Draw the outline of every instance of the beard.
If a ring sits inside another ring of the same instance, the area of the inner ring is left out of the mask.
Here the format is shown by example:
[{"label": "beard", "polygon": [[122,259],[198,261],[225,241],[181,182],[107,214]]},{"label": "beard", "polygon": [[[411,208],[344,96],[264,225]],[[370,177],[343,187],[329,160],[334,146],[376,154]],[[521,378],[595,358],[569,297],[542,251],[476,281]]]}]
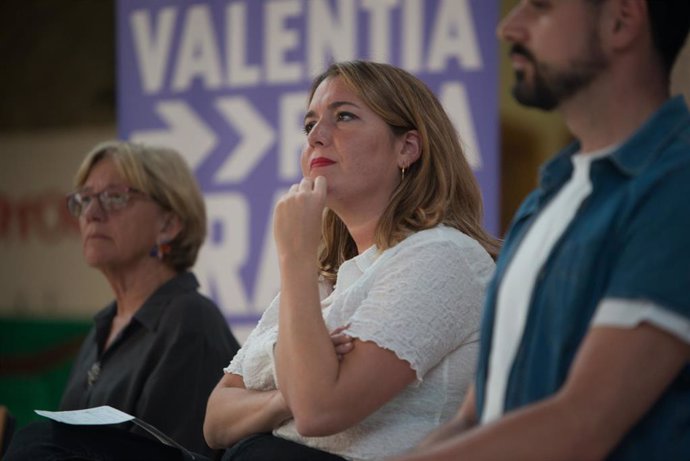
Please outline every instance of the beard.
[{"label": "beard", "polygon": [[607,66],[608,62],[601,48],[598,38],[595,34],[590,41],[585,58],[572,60],[565,69],[558,69],[546,63],[538,61],[530,51],[518,44],[512,45],[511,54],[520,54],[531,62],[533,69],[533,76],[530,80],[524,71],[516,71],[516,82],[512,90],[513,97],[522,105],[549,111],[557,107],[564,101],[570,98],[589,85]]}]

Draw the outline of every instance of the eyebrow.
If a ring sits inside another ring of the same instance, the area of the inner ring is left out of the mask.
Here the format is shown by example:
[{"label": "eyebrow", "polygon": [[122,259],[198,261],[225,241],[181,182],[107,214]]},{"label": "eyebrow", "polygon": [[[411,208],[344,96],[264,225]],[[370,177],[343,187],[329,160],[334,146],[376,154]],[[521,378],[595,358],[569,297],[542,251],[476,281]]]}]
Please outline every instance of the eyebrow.
[{"label": "eyebrow", "polygon": [[[120,184],[116,183],[108,183],[106,186],[101,189],[99,193],[112,188],[128,187],[132,188],[129,186],[123,183]],[[95,188],[91,186],[82,186],[75,189],[76,192],[92,192],[96,189]]]},{"label": "eyebrow", "polygon": [[[355,106],[353,107],[359,108],[360,107],[356,104],[352,102],[346,101],[335,101],[328,105],[328,109],[332,110],[346,105]],[[313,117],[317,114],[314,110],[310,110],[305,114],[304,119],[305,121],[309,118]]]}]

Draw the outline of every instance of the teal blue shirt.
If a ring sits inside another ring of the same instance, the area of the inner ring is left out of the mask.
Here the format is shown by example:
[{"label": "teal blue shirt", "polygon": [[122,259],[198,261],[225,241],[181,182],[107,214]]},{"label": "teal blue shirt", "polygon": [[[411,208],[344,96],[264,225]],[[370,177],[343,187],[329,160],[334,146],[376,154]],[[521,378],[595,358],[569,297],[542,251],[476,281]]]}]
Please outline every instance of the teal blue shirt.
[{"label": "teal blue shirt", "polygon": [[[574,218],[554,247],[537,277],[528,311],[525,330],[509,375],[505,398],[505,412],[546,398],[557,392],[562,385],[599,304],[607,298],[649,302],[685,318],[690,318],[690,116],[682,96],[670,100],[629,139],[608,156],[593,161],[590,172],[592,191],[578,209]],[[649,411],[631,430],[610,455],[609,459],[642,460],[690,460],[690,366],[686,366]],[[542,168],[539,187],[528,196],[516,214],[498,261],[494,278],[489,287],[482,324],[480,353],[476,383],[478,411],[482,413],[498,288],[515,252],[537,216],[570,178],[572,171],[570,157],[580,149],[579,143],[572,143]],[[646,374],[654,370],[639,370]]]}]

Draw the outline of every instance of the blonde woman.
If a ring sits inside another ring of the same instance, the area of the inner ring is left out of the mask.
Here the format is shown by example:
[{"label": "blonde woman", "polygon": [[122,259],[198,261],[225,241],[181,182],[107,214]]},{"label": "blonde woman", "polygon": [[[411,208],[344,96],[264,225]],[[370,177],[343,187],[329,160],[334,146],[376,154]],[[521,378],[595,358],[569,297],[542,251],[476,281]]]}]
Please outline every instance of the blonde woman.
[{"label": "blonde woman", "polygon": [[276,206],[274,228],[281,272],[281,292],[268,309],[210,397],[204,427],[207,443],[214,448],[231,447],[224,460],[377,459],[406,450],[441,422],[450,419],[472,379],[477,349],[477,334],[486,281],[493,271],[497,242],[482,229],[482,207],[479,189],[449,118],[434,95],[419,79],[394,66],[362,61],[335,63],[312,84],[305,120],[306,143],[302,156],[303,181],[292,187]]},{"label": "blonde woman", "polygon": [[[202,454],[212,454],[203,437],[204,403],[221,374],[219,370],[235,353],[239,346],[217,306],[197,292],[198,282],[190,271],[206,235],[206,214],[203,200],[195,179],[180,154],[168,148],[113,141],[98,145],[87,154],[76,175],[74,192],[68,196],[67,207],[79,220],[84,258],[89,265],[102,273],[113,290],[114,301],[94,316],[94,326],[86,338],[75,362],[60,404],[61,411],[109,405],[150,423],[189,449]],[[134,433],[115,442],[118,433],[108,428],[87,428],[40,422],[32,432],[18,433],[7,459],[169,459],[168,448],[134,425],[122,428]]]}]

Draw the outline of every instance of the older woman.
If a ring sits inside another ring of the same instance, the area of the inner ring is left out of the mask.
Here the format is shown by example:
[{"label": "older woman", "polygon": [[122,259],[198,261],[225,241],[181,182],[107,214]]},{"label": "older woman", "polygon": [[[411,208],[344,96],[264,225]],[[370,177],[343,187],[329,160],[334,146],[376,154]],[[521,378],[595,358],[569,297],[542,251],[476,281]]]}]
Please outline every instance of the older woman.
[{"label": "older woman", "polygon": [[[222,365],[235,354],[239,347],[217,305],[197,292],[198,282],[189,270],[195,262],[206,233],[206,214],[202,197],[193,176],[182,157],[174,150],[122,142],[108,142],[97,146],[86,156],[76,175],[76,190],[68,196],[67,205],[71,213],[79,219],[85,261],[104,275],[112,289],[115,300],[95,316],[95,324],[82,345],[62,398],[60,409],[67,410],[109,405],[133,415],[155,426],[190,450],[211,454],[203,438],[204,403],[219,377]],[[65,450],[65,456],[80,456],[79,444],[86,441],[85,428],[75,428],[76,440],[67,441],[69,428],[60,428],[62,435],[52,439],[50,450],[59,459],[58,454]],[[133,425],[131,431],[145,433]]]},{"label": "older woman", "polygon": [[[497,242],[483,230],[480,193],[453,126],[438,100],[422,82],[405,71],[389,65],[359,61],[334,64],[313,82],[305,119],[306,144],[302,156],[303,181],[292,187],[276,206],[274,229],[281,274],[281,291],[230,365],[208,402],[204,431],[210,447],[232,447],[223,459],[240,460],[363,460],[378,459],[408,449],[433,428],[452,416],[473,377],[479,319],[486,282],[493,270]],[[335,331],[347,335],[343,343]]]}]

